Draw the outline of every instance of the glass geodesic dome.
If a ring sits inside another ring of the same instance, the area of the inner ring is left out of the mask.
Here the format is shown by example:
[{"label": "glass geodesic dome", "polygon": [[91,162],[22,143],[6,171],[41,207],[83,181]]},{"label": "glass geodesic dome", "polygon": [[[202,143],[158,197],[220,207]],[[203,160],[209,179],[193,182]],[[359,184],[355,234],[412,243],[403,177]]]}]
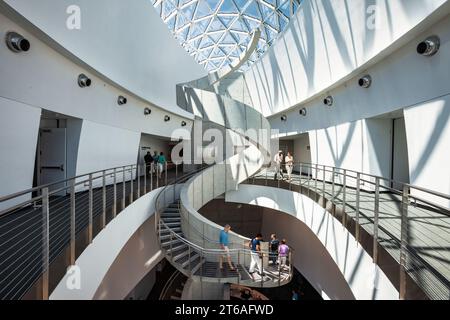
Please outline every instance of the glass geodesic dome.
[{"label": "glass geodesic dome", "polygon": [[235,63],[246,49],[251,39],[252,32],[258,27],[261,31],[261,36],[257,49],[242,69],[247,68],[261,56],[285,28],[298,7],[302,0],[152,0],[154,6],[164,21],[184,48],[207,70],[211,72]]}]

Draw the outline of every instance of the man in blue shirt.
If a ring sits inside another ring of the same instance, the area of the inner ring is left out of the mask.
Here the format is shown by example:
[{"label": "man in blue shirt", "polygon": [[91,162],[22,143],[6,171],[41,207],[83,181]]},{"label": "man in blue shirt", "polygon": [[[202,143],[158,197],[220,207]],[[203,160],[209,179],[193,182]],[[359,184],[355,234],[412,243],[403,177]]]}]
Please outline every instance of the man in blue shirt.
[{"label": "man in blue shirt", "polygon": [[257,268],[261,276],[264,276],[263,272],[262,263],[262,256],[260,244],[262,240],[262,236],[259,232],[255,238],[251,240],[250,244],[251,252],[251,262],[249,270],[249,272],[252,276],[253,280],[255,280],[254,276],[253,275],[255,271],[255,268]]},{"label": "man in blue shirt", "polygon": [[235,269],[232,264],[231,259],[229,245],[229,231],[231,230],[231,226],[227,224],[224,228],[220,233],[220,245],[221,249],[225,251],[225,255],[220,256],[220,268],[222,271],[223,267],[223,260],[224,256],[227,258],[230,270],[235,270]]}]

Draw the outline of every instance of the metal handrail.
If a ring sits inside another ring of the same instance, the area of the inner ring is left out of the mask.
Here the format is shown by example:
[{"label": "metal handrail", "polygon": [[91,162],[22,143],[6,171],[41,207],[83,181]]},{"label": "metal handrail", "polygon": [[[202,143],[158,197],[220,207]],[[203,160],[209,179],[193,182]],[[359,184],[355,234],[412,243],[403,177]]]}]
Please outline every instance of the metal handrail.
[{"label": "metal handrail", "polygon": [[[41,235],[27,240],[42,242],[42,251],[36,252],[42,257],[36,257],[32,260],[33,264],[21,271],[14,269],[6,276],[13,280],[17,278],[16,272],[32,277],[31,281],[20,287],[19,291],[10,290],[0,293],[8,295],[12,294],[14,298],[21,297],[38,281],[42,281],[42,299],[49,299],[49,282],[50,264],[55,260],[54,254],[59,255],[64,248],[69,248],[69,265],[74,265],[76,257],[76,242],[79,233],[83,230],[87,231],[87,245],[93,241],[93,234],[94,216],[100,218],[100,229],[105,228],[107,223],[106,217],[107,211],[112,210],[112,219],[114,219],[120,211],[120,206],[123,211],[127,204],[133,203],[144,194],[154,190],[153,175],[154,163],[150,164],[151,169],[151,176],[147,177],[148,164],[139,163],[114,168],[96,171],[91,173],[36,187],[3,197],[0,202],[10,200],[31,193],[31,199],[9,206],[0,212],[0,218],[7,216],[12,217],[7,223],[26,217],[16,228],[23,226],[28,230],[32,227],[42,226]],[[69,228],[62,231],[60,219],[64,215]],[[3,256],[8,252],[13,255],[16,249],[13,244],[6,247]],[[52,199],[50,197],[62,191],[68,191],[64,196]],[[164,169],[165,181],[168,177],[168,161]],[[29,273],[37,268],[35,262],[41,267],[39,272]],[[64,183],[63,187],[56,188],[50,191],[50,187],[59,185]],[[5,235],[12,232],[5,228],[1,235]],[[177,177],[179,163],[174,163]],[[51,206],[59,206],[61,204],[65,204],[54,211]],[[4,282],[4,287],[12,286],[11,282]],[[59,223],[50,225],[50,219]],[[80,186],[86,187],[81,190],[75,190]],[[96,190],[97,199],[94,198],[94,190]],[[107,194],[106,189],[107,185],[110,190]],[[117,184],[122,185],[118,191]],[[38,195],[32,194],[40,190]],[[39,218],[39,222],[32,220]],[[78,207],[78,202],[83,205]],[[34,207],[27,208],[30,204]],[[157,185],[160,179],[156,179]],[[51,241],[53,247],[49,246]],[[10,256],[6,256],[7,261]]]},{"label": "metal handrail", "polygon": [[[349,218],[354,221],[356,241],[361,242],[360,229],[366,229],[359,223],[362,216],[374,229],[365,230],[373,237],[372,248],[373,262],[378,265],[378,249],[385,246],[379,238],[379,231],[383,233],[387,238],[398,246],[400,271],[400,299],[406,299],[406,280],[409,274],[414,281],[414,276],[420,277],[408,264],[418,265],[425,270],[430,283],[424,285],[419,281],[418,285],[430,298],[447,299],[450,292],[450,278],[444,274],[450,272],[450,267],[439,271],[435,262],[428,261],[415,247],[418,243],[410,244],[409,225],[414,219],[409,219],[408,214],[410,204],[415,207],[419,205],[438,217],[446,218],[450,216],[450,210],[446,207],[410,193],[412,189],[416,189],[435,197],[439,197],[446,201],[450,196],[437,192],[398,181],[356,171],[322,165],[299,162],[294,167],[300,169],[300,192],[306,194],[327,209],[327,202],[331,201],[335,205],[331,207],[336,217],[336,209],[340,208],[342,219],[342,224],[350,231],[347,222],[347,208],[353,208],[355,216]],[[400,225],[394,226],[400,232],[400,236],[393,234],[390,229],[380,223],[380,217],[381,189],[401,197],[392,199],[401,204],[399,211]],[[360,205],[361,191],[373,194],[373,208],[367,208],[367,204],[362,211]],[[448,252],[446,248],[450,247],[450,233],[446,232],[441,237],[442,244],[438,244],[435,240],[431,240],[432,245],[436,244]],[[345,199],[349,189],[356,191],[355,198],[350,202]],[[400,186],[402,190],[395,189],[389,186],[383,185],[382,181],[392,182]],[[263,180],[265,175],[267,187],[268,171],[271,167],[259,175]],[[305,168],[307,172],[307,183],[301,182]],[[363,183],[367,183],[371,187],[362,189]],[[439,255],[439,259],[444,259],[448,262],[448,257]],[[366,209],[372,212],[373,216],[365,214]],[[292,190],[292,180],[289,180],[289,190]],[[341,186],[340,190],[335,192],[335,185]],[[425,239],[424,245],[430,245],[429,241]],[[349,184],[349,179],[356,179],[353,183]],[[341,177],[336,183],[335,179],[337,176]],[[334,202],[339,196],[339,203]],[[317,181],[321,181],[321,186],[318,185]],[[317,201],[323,196],[322,202]],[[310,190],[315,196],[310,196]],[[391,254],[393,258],[397,260],[396,256]],[[372,178],[370,180],[364,179],[366,177]],[[281,188],[280,181],[277,188]],[[326,173],[332,173],[331,177]],[[332,187],[330,192],[330,182]],[[310,183],[311,179],[314,183]],[[331,194],[331,198],[327,196]]]},{"label": "metal handrail", "polygon": [[[384,177],[362,172],[360,172],[350,169],[334,167],[327,165],[317,164],[319,170],[322,170],[324,168],[342,170],[347,172],[351,172],[357,174],[359,174],[377,179],[383,180],[389,182],[406,186],[410,188],[416,189],[416,190],[431,194],[435,196],[450,200],[450,195],[445,194],[433,190],[410,184],[405,182],[399,181]],[[300,165],[315,169],[316,168],[316,164],[301,162],[295,162],[294,167]],[[344,173],[339,172],[335,172],[336,174],[343,175]],[[374,184],[373,182],[367,180],[363,180],[369,183]],[[351,176],[353,179],[357,177]],[[326,171],[329,172],[334,172],[332,171]]]},{"label": "metal handrail", "polygon": [[[0,197],[0,203],[31,193],[38,191],[42,189],[51,187],[51,186],[60,184],[68,182],[92,175],[99,174],[105,172],[113,171],[115,170],[122,169],[122,171],[118,171],[115,173],[129,172],[137,168],[139,164],[127,164],[129,165],[120,166],[107,169],[101,170],[96,171],[80,175],[69,178],[55,182],[53,182],[28,189],[11,194],[4,196]],[[90,180],[88,178],[82,182],[78,182],[77,185],[80,184],[85,183]],[[171,162],[167,161],[167,164],[173,164],[178,165],[178,163]],[[97,179],[102,178],[103,175],[94,178]]]}]

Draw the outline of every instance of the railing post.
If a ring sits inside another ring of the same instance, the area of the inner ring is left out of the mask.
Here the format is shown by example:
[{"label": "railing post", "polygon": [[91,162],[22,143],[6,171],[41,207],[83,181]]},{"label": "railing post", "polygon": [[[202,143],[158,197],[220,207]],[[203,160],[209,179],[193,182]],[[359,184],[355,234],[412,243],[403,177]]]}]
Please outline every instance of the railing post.
[{"label": "railing post", "polygon": [[301,193],[303,193],[302,190],[302,168],[303,170],[302,165],[302,163],[300,163],[299,166],[299,193],[303,194]]},{"label": "railing post", "polygon": [[376,179],[375,190],[375,194],[374,215],[374,225],[373,246],[373,260],[376,265],[378,261],[378,235],[379,215],[379,198],[380,178],[378,177]]},{"label": "railing post", "polygon": [[357,175],[356,186],[356,202],[355,215],[356,213],[355,222],[355,235],[357,243],[359,243],[360,239],[360,224],[359,220],[360,212],[360,183],[361,175],[358,171]]},{"label": "railing post", "polygon": [[278,267],[279,274],[278,275],[278,285],[280,288],[281,284],[281,257],[277,257],[280,259]]},{"label": "railing post", "polygon": [[113,210],[112,215],[113,213],[113,220],[117,215],[117,182],[116,169],[115,167],[113,174]]},{"label": "railing post", "polygon": [[326,208],[326,202],[325,191],[326,185],[325,181],[326,177],[326,167],[327,166],[323,165],[323,187],[322,194],[323,200],[322,198],[323,203],[323,207]]},{"label": "railing post", "polygon": [[400,260],[400,288],[399,292],[401,301],[406,299],[406,290],[407,268],[407,254],[409,238],[408,235],[409,230],[408,229],[408,217],[409,195],[409,186],[405,185],[403,187],[402,203],[401,224],[401,237]]},{"label": "railing post", "polygon": [[[241,249],[239,249],[238,252],[238,256],[236,269],[238,276],[238,286],[240,283],[240,274],[238,269],[240,265],[240,255]],[[244,260],[245,262],[245,259]],[[244,267],[245,269],[245,266]]]},{"label": "railing post", "polygon": [[134,199],[134,190],[133,186],[134,182],[133,175],[133,165],[131,165],[130,172],[130,204],[133,203]]},{"label": "railing post", "polygon": [[266,168],[265,173],[265,186],[268,186],[268,168]]},{"label": "railing post", "polygon": [[42,229],[43,252],[42,256],[43,260],[42,288],[42,300],[48,300],[49,296],[49,188],[42,188],[42,223],[43,231]]},{"label": "railing post", "polygon": [[151,187],[150,185],[150,191],[153,191],[153,176],[154,168],[154,164],[152,161],[150,168],[151,166],[150,181],[151,179],[150,183]]},{"label": "railing post", "polygon": [[75,265],[76,247],[76,241],[75,237],[76,235],[75,222],[76,224],[75,217],[75,179],[71,179],[70,198],[70,265]]},{"label": "railing post", "polygon": [[[160,180],[159,175],[160,175],[159,170],[159,164],[157,164],[156,167],[156,189],[160,188],[159,187],[159,178]],[[161,174],[162,176],[162,173]]]},{"label": "railing post", "polygon": [[106,224],[106,171],[103,171],[102,182],[103,183],[102,190],[102,228],[105,228]]},{"label": "railing post", "polygon": [[312,168],[310,164],[308,167],[308,181],[307,179],[308,185],[307,184],[308,193],[308,197],[310,197],[310,180],[312,173]]},{"label": "railing post", "polygon": [[345,168],[343,171],[343,194],[342,213],[342,223],[344,226],[345,227],[347,226],[346,211],[346,200],[347,182],[347,171]]},{"label": "railing post", "polygon": [[125,208],[126,202],[126,167],[123,167],[123,181],[122,183],[123,187],[122,204],[122,210],[126,209]]},{"label": "railing post", "polygon": [[170,257],[173,264],[173,243],[172,245],[173,239],[173,235],[171,230],[169,230],[170,238]]},{"label": "railing post", "polygon": [[140,174],[141,172],[140,167],[141,167],[138,163],[137,168],[137,199],[139,199],[141,195],[140,190]]},{"label": "railing post", "polygon": [[317,200],[317,196],[318,192],[317,193],[318,181],[318,164],[316,164],[315,167],[315,177],[314,192],[316,193],[315,198],[315,200]]},{"label": "railing post", "polygon": [[148,170],[147,163],[145,163],[144,166],[144,195],[147,194],[147,176]]},{"label": "railing post", "polygon": [[166,160],[165,165],[165,186],[167,186],[168,180],[168,164]]},{"label": "railing post", "polygon": [[88,231],[88,240],[89,244],[91,244],[93,239],[93,174],[90,174],[89,177],[89,204],[88,211],[89,209]]},{"label": "railing post", "polygon": [[189,250],[188,254],[189,268],[189,275],[192,277],[191,271],[192,273],[191,262],[191,247],[189,244],[188,248]]}]

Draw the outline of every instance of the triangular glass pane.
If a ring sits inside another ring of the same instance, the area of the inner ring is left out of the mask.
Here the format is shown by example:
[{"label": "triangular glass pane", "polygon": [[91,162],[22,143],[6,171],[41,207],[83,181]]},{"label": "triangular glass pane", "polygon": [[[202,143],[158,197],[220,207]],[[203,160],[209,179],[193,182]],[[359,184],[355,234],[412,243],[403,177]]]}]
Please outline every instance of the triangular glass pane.
[{"label": "triangular glass pane", "polygon": [[191,5],[190,6],[186,6],[186,7],[179,10],[179,12],[185,16],[189,21],[192,21],[194,16],[195,10],[195,6]]},{"label": "triangular glass pane", "polygon": [[261,20],[261,17],[258,6],[256,3],[257,2],[252,2],[247,8],[245,11],[245,14],[256,19]]},{"label": "triangular glass pane", "polygon": [[204,34],[206,30],[208,23],[193,23],[191,27],[191,31],[190,38],[195,38],[199,36]]},{"label": "triangular glass pane", "polygon": [[249,27],[251,31],[255,30],[259,27],[261,23],[259,19],[259,22],[256,22],[255,20],[247,18],[248,17],[244,17],[245,21]]},{"label": "triangular glass pane", "polygon": [[237,13],[238,11],[236,7],[234,5],[232,0],[225,0],[222,4],[219,11],[221,13]]},{"label": "triangular glass pane", "polygon": [[204,0],[199,0],[198,3],[197,10],[195,15],[195,19],[197,20],[203,18],[212,14],[212,12],[210,8],[206,3]]},{"label": "triangular glass pane", "polygon": [[277,14],[272,14],[271,16],[264,21],[264,23],[272,27],[273,29],[278,30],[279,26],[277,19]]},{"label": "triangular glass pane", "polygon": [[165,19],[169,16],[176,10],[176,6],[169,0],[162,2],[162,18]]},{"label": "triangular glass pane", "polygon": [[289,19],[290,17],[290,1],[286,1],[278,7],[278,11],[282,13],[285,17]]},{"label": "triangular glass pane", "polygon": [[205,36],[202,38],[201,45],[200,43],[199,49],[201,49],[209,47],[215,44],[216,43],[207,36]]},{"label": "triangular glass pane", "polygon": [[248,2],[252,2],[255,0],[234,0],[235,3],[238,9],[242,12],[245,8],[245,6],[246,6]]},{"label": "triangular glass pane", "polygon": [[209,31],[225,30],[226,28],[222,22],[220,21],[218,17],[214,17],[209,29]]},{"label": "triangular glass pane", "polygon": [[[180,7],[186,4],[187,3],[192,2],[192,0],[179,0],[179,5]],[[192,6],[195,7],[195,1]]]},{"label": "triangular glass pane", "polygon": [[186,25],[189,24],[190,21],[183,16],[185,15],[178,14],[177,17],[177,21],[176,26],[177,30],[180,29]]},{"label": "triangular glass pane", "polygon": [[166,23],[168,27],[171,31],[174,31],[175,29],[176,17],[175,15],[169,19]]},{"label": "triangular glass pane", "polygon": [[217,42],[223,37],[224,33],[225,32],[215,32],[213,33],[209,33],[208,35],[215,43],[219,43]]},{"label": "triangular glass pane", "polygon": [[186,42],[189,31],[189,28],[187,27],[185,28],[184,29],[177,32],[177,35],[180,40],[184,42],[185,40]]},{"label": "triangular glass pane", "polygon": [[213,12],[215,12],[219,5],[221,1],[222,0],[208,0],[206,1]]},{"label": "triangular glass pane", "polygon": [[225,35],[223,39],[222,37],[221,43],[226,44],[236,44],[237,40],[236,42],[236,39],[228,32],[227,31]]},{"label": "triangular glass pane", "polygon": [[268,6],[261,4],[259,7],[262,14],[263,20],[264,21],[269,18],[269,17],[275,13],[276,12],[268,7]]},{"label": "triangular glass pane", "polygon": [[218,15],[218,19],[228,28],[229,28],[233,25],[235,20],[237,20],[238,17],[237,16],[223,15]]},{"label": "triangular glass pane", "polygon": [[220,49],[222,48],[218,47],[215,49],[214,50],[212,54],[212,57],[224,57],[227,55]]}]

